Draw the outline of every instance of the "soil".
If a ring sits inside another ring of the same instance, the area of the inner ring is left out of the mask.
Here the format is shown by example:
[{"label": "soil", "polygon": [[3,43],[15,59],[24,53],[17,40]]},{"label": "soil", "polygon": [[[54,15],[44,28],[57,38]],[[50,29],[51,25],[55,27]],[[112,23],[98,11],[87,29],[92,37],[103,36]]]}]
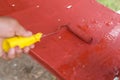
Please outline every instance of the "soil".
[{"label": "soil", "polygon": [[56,80],[56,78],[45,69],[33,59],[29,56],[27,55],[23,55],[22,57],[14,59],[15,60],[8,61],[0,59],[0,80]]}]

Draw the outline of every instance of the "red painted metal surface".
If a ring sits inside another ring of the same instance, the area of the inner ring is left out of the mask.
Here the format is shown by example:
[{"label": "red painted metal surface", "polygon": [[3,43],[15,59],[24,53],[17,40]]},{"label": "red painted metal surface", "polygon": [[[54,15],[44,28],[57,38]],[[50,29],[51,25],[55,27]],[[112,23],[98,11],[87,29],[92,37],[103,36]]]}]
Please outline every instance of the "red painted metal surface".
[{"label": "red painted metal surface", "polygon": [[[120,76],[120,42],[119,44],[120,38],[120,15],[119,15],[98,3],[94,0],[0,0],[0,15],[6,15],[11,16],[19,20],[26,28],[31,30],[35,33],[38,32],[42,32],[47,35],[48,34],[52,32],[56,32],[55,34],[47,36],[43,38],[42,38],[41,42],[36,44],[36,48],[31,51],[30,55],[43,65],[60,79],[63,80],[113,80],[118,77]],[[92,36],[92,42],[90,43],[86,43],[87,39],[89,41]],[[71,30],[67,30],[69,29],[62,26],[70,26],[68,27],[73,29]],[[76,34],[80,34],[78,35],[76,37]],[[79,31],[80,28],[80,33],[78,33]],[[57,32],[55,31],[58,30]],[[75,34],[72,33],[74,32]]]}]

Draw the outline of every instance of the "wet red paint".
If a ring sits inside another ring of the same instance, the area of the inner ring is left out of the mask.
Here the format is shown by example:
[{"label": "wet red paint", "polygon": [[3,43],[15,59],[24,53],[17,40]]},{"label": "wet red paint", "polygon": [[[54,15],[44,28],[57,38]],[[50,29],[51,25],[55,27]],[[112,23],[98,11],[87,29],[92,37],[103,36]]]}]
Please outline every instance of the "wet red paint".
[{"label": "wet red paint", "polygon": [[87,43],[92,43],[93,39],[91,36],[81,29],[77,26],[68,26],[69,30],[72,32],[82,40],[86,42]]},{"label": "wet red paint", "polygon": [[[117,35],[113,37],[115,38],[111,38],[108,36],[112,36],[115,34],[110,34],[116,25],[117,27],[120,20],[120,15],[119,15],[105,7],[101,5],[94,0],[50,0],[52,1],[46,0],[17,0],[19,1],[11,0],[0,0],[0,15],[6,15],[11,16],[19,20],[21,24],[23,24],[27,29],[31,30],[35,33],[39,32],[43,32],[44,34],[48,34],[52,32],[55,32],[60,26],[65,25],[77,25],[75,26],[71,26],[73,32],[79,34],[79,30],[78,32],[75,32],[79,29],[75,27],[79,25],[81,25],[81,30],[85,33],[81,34],[80,32],[80,37],[83,36],[83,39],[84,38],[83,34],[92,36],[93,40],[91,44],[88,44],[77,37],[67,29],[63,29],[52,35],[45,37],[41,40],[41,42],[36,44],[36,48],[32,50],[31,51],[30,55],[43,65],[60,79],[63,80],[113,80],[115,76],[119,77],[119,73],[118,75],[116,75],[117,70],[119,72],[120,70],[120,43],[119,45],[120,37],[119,33],[116,29]],[[66,7],[72,4],[72,8],[68,8]],[[10,5],[15,4],[15,7]],[[39,5],[41,7],[36,7]],[[85,26],[87,27],[82,27]]]}]

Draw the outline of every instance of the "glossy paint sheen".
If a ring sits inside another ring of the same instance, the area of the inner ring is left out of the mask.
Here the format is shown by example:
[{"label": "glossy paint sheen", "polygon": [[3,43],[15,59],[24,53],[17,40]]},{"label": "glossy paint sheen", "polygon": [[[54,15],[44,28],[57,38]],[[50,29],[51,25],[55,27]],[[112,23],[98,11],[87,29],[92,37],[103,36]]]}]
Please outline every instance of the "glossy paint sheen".
[{"label": "glossy paint sheen", "polygon": [[[31,51],[30,55],[43,65],[54,74],[61,80],[113,80],[118,79],[120,75],[119,70],[120,72],[120,42],[119,44],[120,38],[120,15],[119,15],[98,3],[94,0],[0,0],[0,15],[6,15],[11,16],[19,20],[21,24],[23,24],[27,29],[31,30],[35,33],[39,32],[43,32],[44,34],[50,36],[43,37],[41,41],[41,42],[36,44],[36,48],[32,50]],[[87,34],[85,34],[81,35],[83,36],[87,35],[91,36],[93,40],[92,43],[87,43],[85,42],[66,28],[64,27],[60,28],[60,27],[65,25],[70,26],[74,29],[74,28],[78,27]],[[56,34],[49,35],[51,33],[55,33]]]}]

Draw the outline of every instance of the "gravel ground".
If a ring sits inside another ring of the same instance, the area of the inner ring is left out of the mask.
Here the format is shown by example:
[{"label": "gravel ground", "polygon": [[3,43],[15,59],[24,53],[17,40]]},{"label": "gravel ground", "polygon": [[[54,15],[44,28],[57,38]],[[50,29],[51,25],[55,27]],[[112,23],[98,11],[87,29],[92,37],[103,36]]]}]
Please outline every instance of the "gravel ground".
[{"label": "gravel ground", "polygon": [[24,55],[20,58],[18,58],[16,59],[11,61],[7,61],[0,59],[0,80],[56,80],[54,76],[52,75],[39,64],[34,60],[30,57],[28,56]]}]

